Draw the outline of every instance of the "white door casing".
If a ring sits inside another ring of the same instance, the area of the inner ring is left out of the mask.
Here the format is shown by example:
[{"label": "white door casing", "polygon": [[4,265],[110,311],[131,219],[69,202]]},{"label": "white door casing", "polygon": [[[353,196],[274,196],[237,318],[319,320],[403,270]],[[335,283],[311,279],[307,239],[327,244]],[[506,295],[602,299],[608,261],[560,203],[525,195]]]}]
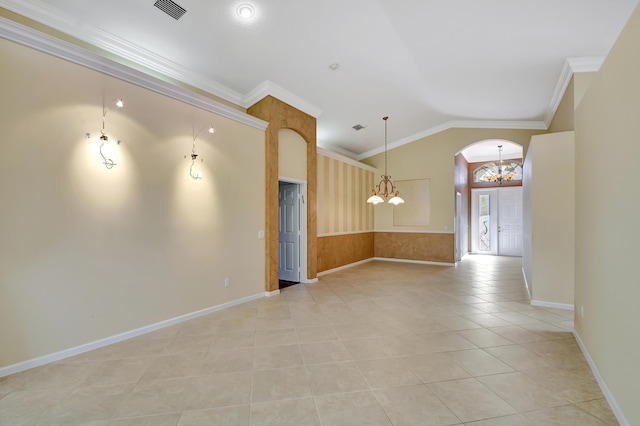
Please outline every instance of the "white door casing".
[{"label": "white door casing", "polygon": [[455,247],[455,257],[454,261],[457,262],[461,260],[462,256],[461,252],[462,250],[462,225],[463,221],[462,202],[462,195],[460,192],[456,192],[455,217],[454,235]]},{"label": "white door casing", "polygon": [[279,190],[279,279],[287,281],[300,282],[300,243],[301,239],[300,200],[299,184],[287,183],[280,183]]}]

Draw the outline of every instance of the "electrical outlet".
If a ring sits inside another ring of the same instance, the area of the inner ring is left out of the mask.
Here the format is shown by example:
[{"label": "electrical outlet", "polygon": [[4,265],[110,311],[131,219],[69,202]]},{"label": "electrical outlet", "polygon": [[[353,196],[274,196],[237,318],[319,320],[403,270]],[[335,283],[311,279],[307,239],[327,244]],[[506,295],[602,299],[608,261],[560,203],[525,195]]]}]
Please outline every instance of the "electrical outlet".
[{"label": "electrical outlet", "polygon": [[584,318],[584,307],[582,304],[580,307],[580,314],[581,318]]},{"label": "electrical outlet", "polygon": [[230,285],[230,278],[226,277],[228,278],[225,278],[225,287],[229,287]]}]

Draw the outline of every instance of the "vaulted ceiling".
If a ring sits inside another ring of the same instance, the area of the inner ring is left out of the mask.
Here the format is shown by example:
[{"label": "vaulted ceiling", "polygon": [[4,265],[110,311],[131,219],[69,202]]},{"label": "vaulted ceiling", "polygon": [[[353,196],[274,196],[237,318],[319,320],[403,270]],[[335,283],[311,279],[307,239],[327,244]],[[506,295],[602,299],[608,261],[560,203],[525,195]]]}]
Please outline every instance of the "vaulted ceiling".
[{"label": "vaulted ceiling", "polygon": [[[0,0],[0,6],[160,73],[196,87],[245,108],[269,93],[318,118],[318,145],[359,159],[379,151],[384,142],[383,116],[389,115],[389,146],[401,144],[450,127],[546,128],[562,93],[562,73],[569,58],[595,70],[610,49],[639,0],[327,0],[175,0],[186,11],[177,21],[154,5],[154,0]],[[249,20],[239,17],[237,8],[248,3],[255,13]],[[356,124],[364,127],[359,131],[352,129]]]}]

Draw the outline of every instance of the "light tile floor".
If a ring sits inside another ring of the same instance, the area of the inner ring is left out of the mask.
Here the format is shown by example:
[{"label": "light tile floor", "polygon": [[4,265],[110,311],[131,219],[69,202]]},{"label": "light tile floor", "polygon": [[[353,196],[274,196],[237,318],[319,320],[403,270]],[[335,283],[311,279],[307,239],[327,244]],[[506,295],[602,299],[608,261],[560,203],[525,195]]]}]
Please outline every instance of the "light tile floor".
[{"label": "light tile floor", "polygon": [[373,262],[321,277],[317,284],[286,287],[279,296],[261,299],[68,359],[0,379],[0,425],[151,425],[155,426],[220,425],[537,425],[615,425],[616,421],[572,335],[573,312],[531,307],[521,274],[521,258],[469,256],[456,267]]}]

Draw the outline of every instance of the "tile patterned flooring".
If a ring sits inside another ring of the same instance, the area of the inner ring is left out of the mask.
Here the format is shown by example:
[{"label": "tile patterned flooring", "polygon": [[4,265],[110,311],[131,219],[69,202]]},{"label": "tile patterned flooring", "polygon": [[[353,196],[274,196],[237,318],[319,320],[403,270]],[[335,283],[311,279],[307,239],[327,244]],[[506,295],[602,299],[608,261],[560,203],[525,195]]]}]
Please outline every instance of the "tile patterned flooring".
[{"label": "tile patterned flooring", "polygon": [[469,256],[455,268],[376,261],[321,277],[316,285],[298,285],[284,289],[279,296],[257,300],[133,339],[0,379],[0,425],[137,425],[169,426],[206,425],[534,425],[613,425],[617,423],[571,333],[573,312],[530,306],[522,277],[520,258]]}]

